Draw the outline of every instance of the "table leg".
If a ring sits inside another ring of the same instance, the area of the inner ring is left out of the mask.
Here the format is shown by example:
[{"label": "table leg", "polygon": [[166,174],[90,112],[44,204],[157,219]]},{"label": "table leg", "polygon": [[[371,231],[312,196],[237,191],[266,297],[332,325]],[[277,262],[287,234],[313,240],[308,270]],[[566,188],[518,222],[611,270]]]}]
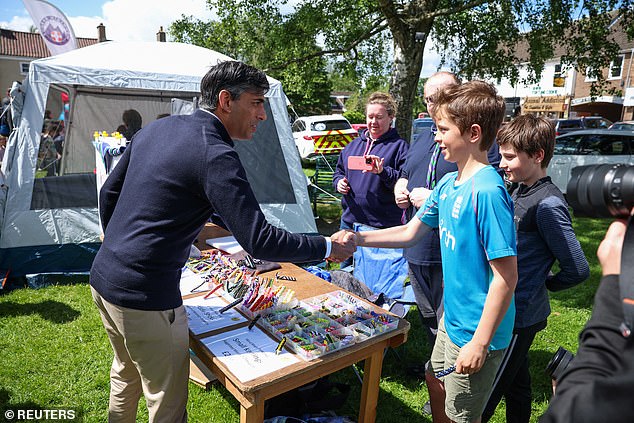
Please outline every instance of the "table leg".
[{"label": "table leg", "polygon": [[240,423],[259,423],[263,422],[264,418],[264,401],[256,401],[248,407],[241,404],[240,409]]},{"label": "table leg", "polygon": [[359,416],[359,423],[374,423],[376,418],[376,409],[378,400],[380,379],[381,375],[383,356],[383,349],[377,351],[365,360],[363,384],[362,387],[361,400]]}]

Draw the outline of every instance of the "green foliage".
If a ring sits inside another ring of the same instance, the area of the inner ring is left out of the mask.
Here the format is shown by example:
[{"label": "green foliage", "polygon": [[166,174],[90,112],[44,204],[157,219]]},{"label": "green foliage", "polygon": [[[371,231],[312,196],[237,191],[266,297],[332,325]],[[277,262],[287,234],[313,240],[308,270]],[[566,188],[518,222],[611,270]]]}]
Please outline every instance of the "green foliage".
[{"label": "green foliage", "polygon": [[[506,0],[497,2],[486,2],[459,13],[444,15],[436,20],[432,37],[442,56],[442,62],[466,78],[487,77],[498,79],[505,77],[516,83],[520,77],[517,64],[528,63],[529,76],[522,81],[529,83],[539,80],[545,61],[561,55],[561,63],[584,73],[588,67],[595,69],[606,69],[618,53],[619,47],[611,33],[620,24],[633,38],[634,34],[631,25],[634,12],[632,1],[610,0],[581,1],[577,0],[534,1],[528,2],[521,0]],[[593,84],[592,91],[595,96],[606,86],[604,76],[598,71],[598,81]],[[611,25],[620,20],[616,26]]]},{"label": "green foliage", "polygon": [[362,113],[355,110],[349,110],[345,112],[344,111],[343,116],[351,123],[364,123],[366,122],[365,115]]},{"label": "green foliage", "polygon": [[[554,53],[563,50],[562,63],[585,73],[586,68],[606,69],[619,50],[610,33],[611,23],[619,16],[619,24],[634,38],[634,8],[631,0],[538,0],[532,1],[516,0],[459,2],[450,0],[428,2],[409,0],[396,2],[360,0],[301,0],[290,5],[287,0],[208,0],[208,5],[219,17],[217,22],[203,22],[193,17],[184,17],[171,25],[170,32],[177,41],[189,42],[211,48],[264,69],[283,82],[285,91],[300,115],[328,110],[328,91],[345,89],[358,93],[351,103],[352,109],[363,113],[365,95],[372,90],[372,78],[390,79],[389,90],[400,105],[396,123],[402,136],[408,137],[412,117],[423,110],[419,78],[424,58],[422,53],[430,35],[442,58],[442,64],[467,78],[479,77],[508,78],[515,83],[520,77],[518,63],[529,64],[528,82],[537,79],[543,69],[545,61],[553,57]],[[593,96],[605,87],[604,75],[599,71],[599,79],[593,86]]]},{"label": "green foliage", "polygon": [[[219,22],[203,22],[193,17],[184,17],[170,25],[170,32],[177,41],[188,42],[218,51],[236,59],[268,71],[269,75],[282,81],[287,96],[300,116],[329,112],[329,98],[332,87],[326,71],[326,60],[320,56],[307,61],[289,63],[293,57],[300,57],[317,49],[315,34],[308,33],[296,15],[289,18],[282,15],[275,4],[265,1],[239,2],[220,0],[208,2],[217,11],[220,18]],[[284,67],[271,68],[281,62],[287,63]]]},{"label": "green foliage", "polygon": [[[354,43],[355,38],[364,32],[368,18],[359,17],[366,12],[367,6],[364,1],[350,2],[300,2],[290,11],[285,1],[253,0],[246,2],[235,2],[231,0],[208,0],[209,7],[218,13],[219,21],[203,22],[192,16],[182,18],[171,25],[169,31],[176,41],[187,42],[213,49],[262,69],[283,83],[285,92],[299,115],[328,113],[330,109],[330,92],[334,89],[327,70],[331,68],[341,78],[336,78],[338,86],[345,85],[356,92],[364,74],[385,67],[385,57],[384,40],[378,37],[368,41],[365,46],[355,46],[352,50],[340,48],[340,43]],[[330,48],[338,49],[333,59],[328,61],[322,52]]]}]

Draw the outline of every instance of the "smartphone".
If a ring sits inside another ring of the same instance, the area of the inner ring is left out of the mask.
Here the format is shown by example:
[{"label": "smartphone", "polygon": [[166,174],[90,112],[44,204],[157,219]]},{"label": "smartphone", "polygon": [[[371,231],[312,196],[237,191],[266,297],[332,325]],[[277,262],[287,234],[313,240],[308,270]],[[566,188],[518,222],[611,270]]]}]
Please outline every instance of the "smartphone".
[{"label": "smartphone", "polygon": [[371,171],[373,167],[371,158],[363,156],[349,156],[347,164],[349,170],[362,170]]}]

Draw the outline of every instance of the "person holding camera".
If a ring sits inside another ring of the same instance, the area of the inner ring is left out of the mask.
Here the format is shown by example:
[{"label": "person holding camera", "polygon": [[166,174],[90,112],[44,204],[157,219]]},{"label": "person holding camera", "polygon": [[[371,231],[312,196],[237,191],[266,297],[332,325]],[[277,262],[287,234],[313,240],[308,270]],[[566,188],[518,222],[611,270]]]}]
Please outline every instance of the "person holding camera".
[{"label": "person holding camera", "polygon": [[621,277],[621,257],[627,225],[624,220],[617,220],[611,224],[596,253],[602,268],[602,279],[596,294],[592,315],[580,335],[578,353],[558,380],[555,393],[546,412],[540,419],[540,423],[581,422],[631,422],[634,415],[634,402],[631,397],[634,390],[634,339],[622,326],[625,318],[624,307],[632,307],[634,300],[630,298],[621,298],[620,284],[632,285],[634,275],[628,273]]},{"label": "person holding camera", "polygon": [[[574,232],[567,204],[561,192],[546,174],[547,167],[553,155],[555,140],[555,129],[547,119],[526,114],[517,117],[498,132],[497,141],[502,156],[499,168],[505,172],[507,181],[514,184],[510,194],[514,204],[514,218],[517,232],[518,282],[515,291],[515,302],[516,312],[512,338],[496,377],[493,389],[482,416],[483,423],[489,421],[502,397],[506,399],[506,422],[528,423],[530,419],[532,398],[528,353],[536,334],[545,328],[550,311],[548,291],[559,291],[576,285],[589,278],[589,265]],[[553,275],[551,269],[556,260],[559,265],[559,271]]]},{"label": "person holding camera", "polygon": [[[400,225],[402,212],[394,202],[393,189],[401,174],[401,169],[405,162],[409,145],[391,125],[396,113],[397,107],[394,99],[389,93],[376,92],[370,95],[366,104],[366,120],[368,129],[344,148],[340,155],[333,176],[333,185],[337,192],[343,194],[342,203],[341,229],[352,229],[355,222],[378,228],[385,228]],[[341,269],[351,264],[351,259],[341,263]]]}]

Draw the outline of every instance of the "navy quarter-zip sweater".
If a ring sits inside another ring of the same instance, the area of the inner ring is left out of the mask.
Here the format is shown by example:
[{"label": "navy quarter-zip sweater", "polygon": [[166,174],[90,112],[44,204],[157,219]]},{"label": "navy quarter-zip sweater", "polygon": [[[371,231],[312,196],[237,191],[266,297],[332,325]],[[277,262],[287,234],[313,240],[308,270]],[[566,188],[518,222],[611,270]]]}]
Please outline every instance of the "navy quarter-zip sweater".
[{"label": "navy quarter-zip sweater", "polygon": [[326,238],[291,233],[273,226],[266,221],[247,179],[245,171],[233,147],[233,142],[221,122],[214,116],[204,110],[198,110],[191,115],[174,116],[157,120],[138,132],[105,182],[100,192],[100,215],[104,232],[104,240],[91,268],[90,283],[108,302],[124,307],[142,310],[167,310],[180,306],[182,301],[179,285],[181,269],[188,257],[191,245],[213,212],[218,214],[243,248],[257,258],[276,261],[304,261],[323,260],[326,252]]},{"label": "navy quarter-zip sweater", "polygon": [[[520,184],[510,193],[514,203],[514,217],[517,233],[517,246],[518,280],[515,292],[515,303],[516,309],[515,328],[524,328],[546,320],[551,312],[547,290],[557,291],[569,288],[582,282],[590,276],[589,265],[574,232],[567,204],[562,193],[552,182],[551,177],[545,176],[530,186]],[[559,271],[555,274],[550,273],[551,268],[556,259],[559,264]]]}]

